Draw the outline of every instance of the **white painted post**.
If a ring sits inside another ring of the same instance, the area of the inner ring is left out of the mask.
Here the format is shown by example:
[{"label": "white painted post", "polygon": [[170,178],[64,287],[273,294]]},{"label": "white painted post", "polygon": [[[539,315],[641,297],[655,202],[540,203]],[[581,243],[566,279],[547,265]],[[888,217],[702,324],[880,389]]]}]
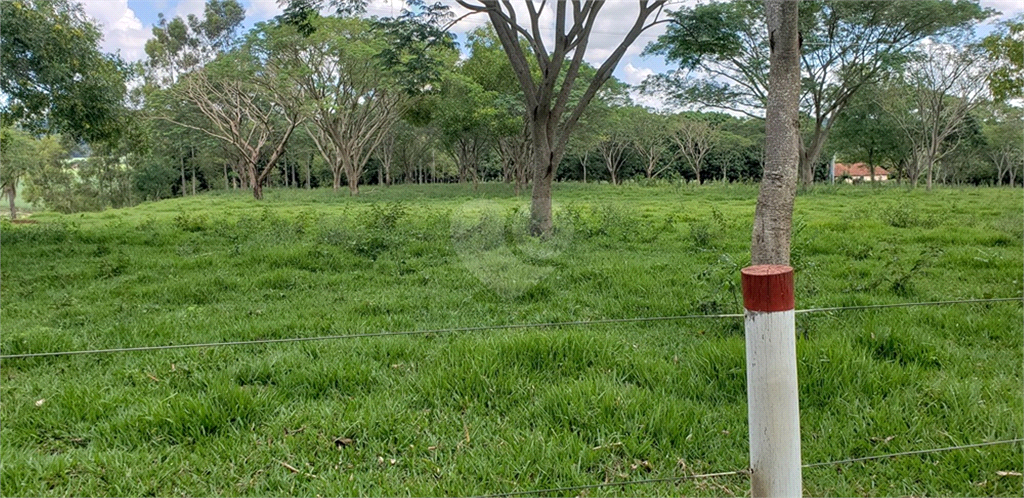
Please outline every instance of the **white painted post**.
[{"label": "white painted post", "polygon": [[795,309],[793,268],[781,265],[759,265],[741,269],[745,315],[748,408],[752,493],[752,497],[800,497],[802,493],[801,452],[795,334]]}]

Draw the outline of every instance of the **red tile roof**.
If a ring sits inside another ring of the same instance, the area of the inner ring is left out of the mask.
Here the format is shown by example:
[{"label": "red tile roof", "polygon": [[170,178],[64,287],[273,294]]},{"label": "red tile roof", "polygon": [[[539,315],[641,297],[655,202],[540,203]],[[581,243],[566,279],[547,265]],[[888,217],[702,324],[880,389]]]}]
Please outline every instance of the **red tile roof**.
[{"label": "red tile roof", "polygon": [[[836,163],[834,174],[836,178],[843,176],[844,174],[853,177],[870,177],[871,173],[869,167],[864,163],[846,164]],[[888,176],[888,171],[876,165],[874,169],[876,176],[883,175]]]}]

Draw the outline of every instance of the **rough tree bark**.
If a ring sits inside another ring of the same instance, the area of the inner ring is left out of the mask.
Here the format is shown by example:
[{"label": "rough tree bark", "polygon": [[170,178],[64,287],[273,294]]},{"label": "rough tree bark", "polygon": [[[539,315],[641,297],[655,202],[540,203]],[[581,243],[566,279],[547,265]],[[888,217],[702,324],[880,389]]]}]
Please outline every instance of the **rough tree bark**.
[{"label": "rough tree bark", "polygon": [[766,0],[766,14],[771,44],[768,96],[766,110],[766,161],[756,209],[752,236],[751,265],[775,264],[788,265],[790,258],[790,243],[793,207],[796,192],[797,172],[800,159],[799,112],[800,82],[800,55],[798,25],[798,2],[791,0]]}]

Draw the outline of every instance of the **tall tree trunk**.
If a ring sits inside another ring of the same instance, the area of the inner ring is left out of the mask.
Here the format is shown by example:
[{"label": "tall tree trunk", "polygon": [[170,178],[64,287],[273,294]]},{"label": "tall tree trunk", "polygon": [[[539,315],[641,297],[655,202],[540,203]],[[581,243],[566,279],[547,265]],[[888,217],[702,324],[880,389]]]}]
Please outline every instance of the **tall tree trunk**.
[{"label": "tall tree trunk", "polygon": [[[796,190],[797,174],[801,158],[799,128],[800,60],[798,13],[798,2],[787,0],[766,0],[766,14],[771,44],[769,78],[769,90],[766,108],[766,163],[755,213],[755,218],[752,233],[751,264],[789,264],[793,207]],[[764,496],[758,490],[754,490],[755,496]]]},{"label": "tall tree trunk", "polygon": [[545,236],[550,234],[553,228],[552,211],[552,189],[554,173],[559,161],[558,152],[552,145],[551,136],[553,126],[549,124],[549,116],[546,110],[539,108],[534,110],[534,116],[532,134],[534,147],[533,164],[533,182],[531,204],[530,233],[535,236]]},{"label": "tall tree trunk", "polygon": [[359,191],[358,184],[358,177],[355,175],[348,175],[348,185],[351,197],[352,196],[358,195]]},{"label": "tall tree trunk", "polygon": [[182,155],[180,168],[181,178],[181,196],[183,197],[187,195],[186,179],[185,168],[185,157]]},{"label": "tall tree trunk", "polygon": [[5,194],[8,196],[10,213],[11,220],[17,219],[17,211],[15,203],[16,193],[15,180],[12,184],[8,185],[5,189]]},{"label": "tall tree trunk", "polygon": [[336,167],[332,169],[333,177],[333,191],[339,191],[341,184],[341,170],[340,166],[336,166]]},{"label": "tall tree trunk", "polygon": [[[802,139],[798,138],[799,143],[800,165],[799,170],[800,180],[800,184],[806,186],[812,185],[814,181],[814,167],[818,160],[823,149],[825,143],[829,136],[832,125],[831,122],[823,123],[819,121],[815,123],[815,131],[811,138],[811,142],[808,146],[804,144]],[[821,117],[823,120],[828,118]]]},{"label": "tall tree trunk", "polygon": [[311,189],[311,164],[315,157],[313,152],[310,152],[309,160],[306,163],[306,184],[305,186],[307,190]]},{"label": "tall tree trunk", "polygon": [[582,163],[583,177],[583,183],[586,184],[587,182],[587,164],[589,157],[589,151],[587,151],[586,153],[585,151],[583,158],[581,162]]},{"label": "tall tree trunk", "polygon": [[930,157],[928,157],[927,161],[926,190],[930,192],[932,190],[933,178],[933,172],[934,160]]}]

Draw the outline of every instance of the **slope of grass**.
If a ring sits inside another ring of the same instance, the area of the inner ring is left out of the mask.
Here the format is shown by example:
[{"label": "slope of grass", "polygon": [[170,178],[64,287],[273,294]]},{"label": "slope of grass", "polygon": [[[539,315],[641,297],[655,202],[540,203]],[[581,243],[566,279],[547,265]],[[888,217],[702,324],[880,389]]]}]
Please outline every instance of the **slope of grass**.
[{"label": "slope of grass", "polygon": [[[594,325],[10,360],[0,364],[0,492],[4,495],[469,495],[612,482],[744,468],[747,460],[744,341],[741,320],[704,320]],[[1,225],[0,351],[5,354],[630,317],[740,312],[738,270],[747,264],[756,186],[604,186],[565,184],[556,189],[556,236],[541,245],[522,236],[527,202],[502,185],[433,185],[367,189],[358,199],[323,191],[271,190],[260,204],[241,193],[211,194],[92,214],[37,214],[40,225]],[[1022,437],[1024,336],[1019,302],[800,314],[798,347],[804,459],[807,463]],[[799,308],[1022,295],[1022,195],[1010,189],[940,189],[930,193],[884,188],[818,188],[797,200],[793,253]],[[805,470],[805,488],[810,495],[901,495],[1020,496],[1022,479],[998,472],[1021,471],[1021,445],[1005,445]],[[601,488],[599,495],[742,495],[750,488],[745,477]]]}]

